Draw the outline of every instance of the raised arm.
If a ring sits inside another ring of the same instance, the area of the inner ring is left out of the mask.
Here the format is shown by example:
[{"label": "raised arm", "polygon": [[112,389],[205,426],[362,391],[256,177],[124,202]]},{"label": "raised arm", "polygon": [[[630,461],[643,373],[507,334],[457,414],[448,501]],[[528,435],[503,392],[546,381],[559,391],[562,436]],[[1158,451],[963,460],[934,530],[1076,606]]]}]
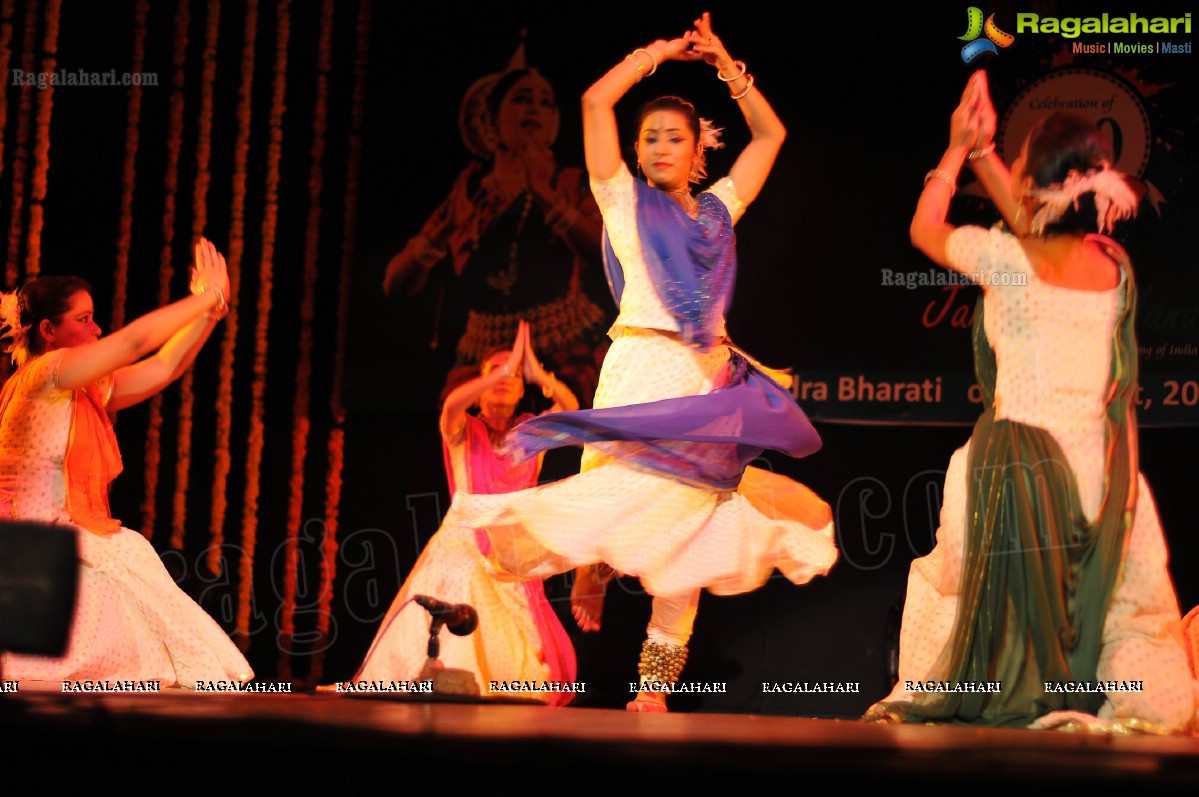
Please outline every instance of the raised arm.
[{"label": "raised arm", "polygon": [[585,176],[573,168],[558,170],[551,150],[546,146],[530,144],[517,154],[524,172],[525,185],[543,214],[547,225],[564,241],[576,256],[589,260],[599,260],[602,243],[602,220],[597,206],[586,183]]},{"label": "raised arm", "polygon": [[[224,315],[222,311],[210,311],[197,318],[177,332],[153,355],[135,364],[118,369],[114,374],[113,390],[108,406],[109,412],[115,412],[138,403],[156,394],[181,377],[193,363],[200,350]],[[219,270],[225,271],[224,257],[206,240],[196,245],[197,268],[193,271],[192,294],[205,292],[200,277],[202,273],[218,268],[212,261],[219,259]]]},{"label": "raised arm", "polygon": [[207,239],[196,245],[197,275],[193,294],[140,317],[119,330],[92,343],[73,347],[63,357],[57,369],[57,385],[65,390],[84,386],[135,362],[157,350],[176,334],[196,321],[205,321],[204,313],[220,313],[225,309],[229,286],[224,260]]},{"label": "raised arm", "polygon": [[388,296],[414,296],[425,286],[429,273],[434,266],[448,255],[448,242],[451,229],[452,209],[460,187],[479,168],[473,164],[458,179],[449,195],[432,213],[419,232],[408,241],[403,249],[388,262],[382,284],[383,293]]},{"label": "raised arm", "polygon": [[937,167],[926,175],[925,182],[910,228],[911,242],[938,265],[949,267],[945,243],[955,228],[947,222],[949,205],[955,191],[960,170],[977,139],[980,126],[980,114],[977,105],[978,81],[972,77],[963,93],[961,100],[951,118],[950,142]]},{"label": "raised arm", "polygon": [[464,422],[467,409],[488,389],[515,374],[520,374],[529,335],[528,323],[521,320],[513,347],[502,368],[494,368],[454,389],[445,399],[440,419],[440,429],[443,437],[447,440],[452,440],[459,432]]},{"label": "raised arm", "polygon": [[114,385],[107,409],[111,413],[127,408],[155,395],[182,376],[194,361],[196,356],[215,328],[219,316],[205,314],[199,317],[174,335],[153,355],[133,365],[118,369],[114,374]]},{"label": "raised arm", "polygon": [[544,396],[553,402],[549,411],[573,411],[579,409],[579,403],[576,397],[569,387],[557,379],[552,373],[545,370],[532,349],[531,334],[526,336],[525,352],[522,365],[525,380],[540,387]]},{"label": "raised arm", "polygon": [[719,38],[713,33],[709,13],[705,12],[695,23],[695,30],[688,37],[695,52],[701,55],[705,62],[716,67],[720,78],[728,84],[731,96],[735,98],[751,132],[751,141],[736,158],[729,174],[737,190],[737,197],[748,206],[758,196],[772,168],[786,136],[786,128],[761,92],[753,83],[753,76],[747,72],[743,63],[732,59]]},{"label": "raised arm", "polygon": [[1017,217],[1018,203],[1011,190],[1011,174],[995,150],[994,139],[997,123],[997,116],[990,97],[986,74],[979,69],[970,79],[976,82],[976,105],[979,115],[979,130],[973,149],[967,159],[975,175],[986,191],[1010,229],[1017,235],[1022,236],[1027,233],[1029,220]]},{"label": "raised arm", "polygon": [[614,109],[615,105],[641,77],[653,74],[660,64],[668,60],[693,60],[699,56],[688,50],[690,31],[687,36],[667,41],[660,39],[643,48],[635,50],[598,80],[582,96],[582,107],[585,159],[588,172],[594,180],[608,180],[616,174],[622,160],[620,152],[619,137]]}]

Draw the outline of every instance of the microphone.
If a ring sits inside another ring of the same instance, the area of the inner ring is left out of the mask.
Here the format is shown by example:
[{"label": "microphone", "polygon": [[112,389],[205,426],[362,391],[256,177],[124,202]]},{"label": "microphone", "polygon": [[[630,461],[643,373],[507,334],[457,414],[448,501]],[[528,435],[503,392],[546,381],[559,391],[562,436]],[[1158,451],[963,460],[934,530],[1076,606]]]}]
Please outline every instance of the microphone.
[{"label": "microphone", "polygon": [[478,616],[476,610],[468,604],[449,604],[425,595],[417,595],[412,599],[427,610],[435,619],[440,620],[451,633],[460,636],[465,636],[473,632],[478,624]]}]

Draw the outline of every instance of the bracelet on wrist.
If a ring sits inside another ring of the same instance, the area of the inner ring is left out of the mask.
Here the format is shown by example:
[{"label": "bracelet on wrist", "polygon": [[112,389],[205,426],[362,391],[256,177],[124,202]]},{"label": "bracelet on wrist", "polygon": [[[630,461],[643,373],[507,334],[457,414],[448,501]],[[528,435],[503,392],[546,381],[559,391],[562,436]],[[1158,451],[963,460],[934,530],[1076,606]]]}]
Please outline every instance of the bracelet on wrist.
[{"label": "bracelet on wrist", "polygon": [[935,177],[944,183],[950,189],[951,197],[956,193],[956,180],[943,171],[938,168],[931,170],[925,175],[924,184],[927,188],[928,183]]},{"label": "bracelet on wrist", "polygon": [[[746,85],[743,91],[737,94],[731,94],[731,98],[735,100],[739,100],[745,97],[753,87],[754,83],[754,78],[752,74],[749,74],[745,76],[746,78]],[[730,91],[731,93],[731,86]]]},{"label": "bracelet on wrist", "polygon": [[552,372],[546,372],[546,380],[541,384],[542,393],[545,398],[552,398],[556,385],[556,378]]},{"label": "bracelet on wrist", "polygon": [[744,61],[735,60],[733,63],[734,66],[740,69],[739,73],[731,77],[725,77],[723,74],[721,69],[718,69],[717,74],[718,79],[723,82],[731,82],[745,75],[746,75],[746,65]]},{"label": "bracelet on wrist", "polygon": [[966,158],[970,161],[974,161],[985,157],[991,154],[995,149],[995,142],[993,141],[984,147],[972,150]]},{"label": "bracelet on wrist", "polygon": [[229,307],[225,296],[219,289],[203,286],[200,290],[201,294],[211,291],[216,297],[216,303],[204,314],[208,319],[218,321],[226,317],[229,311]]},{"label": "bracelet on wrist", "polygon": [[[655,73],[658,66],[658,62],[651,51],[645,48],[638,48],[626,56],[625,60],[631,63],[634,67],[636,71],[636,82],[640,82],[641,79],[646,76],[651,76]],[[650,62],[650,67],[648,72],[645,71],[646,68],[641,60],[635,56],[643,52]]]}]

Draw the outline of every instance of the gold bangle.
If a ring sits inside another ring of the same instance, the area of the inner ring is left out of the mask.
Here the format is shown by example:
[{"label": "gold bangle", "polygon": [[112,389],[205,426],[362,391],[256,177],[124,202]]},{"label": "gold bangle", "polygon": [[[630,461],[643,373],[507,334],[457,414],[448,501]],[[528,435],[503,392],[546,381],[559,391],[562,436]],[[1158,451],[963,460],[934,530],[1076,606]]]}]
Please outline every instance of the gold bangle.
[{"label": "gold bangle", "polygon": [[980,159],[989,155],[995,150],[995,144],[993,140],[991,143],[984,147],[979,149],[975,149],[970,152],[968,156],[968,160],[972,161]]},{"label": "gold bangle", "polygon": [[651,68],[645,76],[651,76],[655,73],[658,66],[657,60],[651,51],[646,48],[639,48],[632,53],[644,52],[650,60],[651,64]]},{"label": "gold bangle", "polygon": [[956,192],[956,181],[950,178],[949,175],[938,168],[931,170],[925,175],[924,182],[925,186],[935,177],[944,182],[949,188],[951,192],[951,198]]},{"label": "gold bangle", "polygon": [[202,296],[208,292],[216,293],[217,301],[208,309],[204,313],[205,318],[214,321],[219,321],[229,314],[229,302],[225,299],[223,291],[210,285],[201,285],[199,291],[194,295]]},{"label": "gold bangle", "polygon": [[[640,82],[643,76],[652,76],[656,71],[658,64],[656,59],[650,50],[643,48],[638,48],[628,55],[625,60],[628,61],[632,60],[633,65],[636,70],[636,82]],[[633,58],[639,53],[645,53],[649,59],[651,66],[650,70],[646,74],[644,65],[638,60]]]},{"label": "gold bangle", "polygon": [[747,84],[744,90],[740,94],[731,95],[731,98],[735,100],[739,100],[745,97],[753,87],[754,83],[754,79],[752,74],[746,76],[746,80]]},{"label": "gold bangle", "polygon": [[552,398],[556,385],[556,378],[552,372],[546,372],[547,376],[547,381],[541,385],[542,393],[545,398]]},{"label": "gold bangle", "polygon": [[735,60],[733,63],[735,67],[740,67],[740,73],[732,77],[725,78],[718,68],[717,76],[719,80],[726,83],[734,81],[738,78],[744,76],[746,73],[746,65],[743,61]]},{"label": "gold bangle", "polygon": [[640,62],[633,58],[633,54],[631,53],[626,56],[624,60],[632,65],[636,71],[635,82],[639,83],[643,77],[644,67]]}]

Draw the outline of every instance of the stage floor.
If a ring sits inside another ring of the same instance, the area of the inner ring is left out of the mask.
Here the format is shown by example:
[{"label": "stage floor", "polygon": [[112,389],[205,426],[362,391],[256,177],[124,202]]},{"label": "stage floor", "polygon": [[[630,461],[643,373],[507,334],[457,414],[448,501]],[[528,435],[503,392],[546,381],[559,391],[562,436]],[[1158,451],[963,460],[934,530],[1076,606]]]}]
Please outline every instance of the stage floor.
[{"label": "stage floor", "polygon": [[132,766],[147,777],[168,778],[172,792],[213,793],[232,785],[278,792],[357,791],[391,778],[433,777],[446,787],[487,778],[516,790],[521,783],[536,791],[555,789],[641,793],[650,781],[682,785],[759,787],[780,780],[797,788],[815,784],[955,788],[991,792],[1131,789],[1130,794],[1199,792],[1199,738],[1073,734],[1061,732],[904,725],[872,725],[855,721],[719,714],[634,714],[620,710],[416,701],[326,694],[264,695],[199,695],[185,692],[153,695],[66,695],[47,693],[0,695],[0,743],[7,777],[37,778],[42,785],[128,779]]}]

